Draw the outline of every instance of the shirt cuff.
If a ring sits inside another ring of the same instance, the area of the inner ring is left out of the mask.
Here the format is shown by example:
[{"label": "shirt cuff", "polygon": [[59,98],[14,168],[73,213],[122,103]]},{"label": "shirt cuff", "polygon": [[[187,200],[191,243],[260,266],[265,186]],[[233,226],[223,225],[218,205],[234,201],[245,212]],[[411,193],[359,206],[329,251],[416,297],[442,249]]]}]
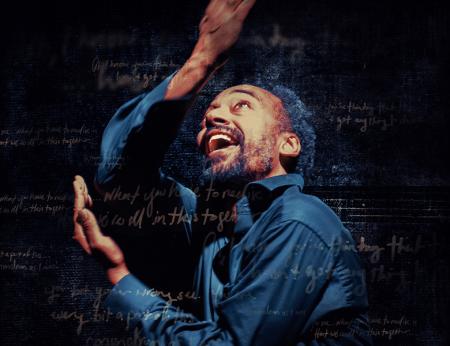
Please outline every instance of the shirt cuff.
[{"label": "shirt cuff", "polygon": [[152,310],[152,306],[162,302],[164,304],[164,300],[160,298],[155,290],[148,287],[137,278],[131,274],[128,274],[115,285],[105,300],[104,305],[113,314],[121,313],[124,318],[131,322],[130,325],[135,325],[140,320],[145,318],[145,312]]},{"label": "shirt cuff", "polygon": [[195,96],[194,92],[189,93],[183,96],[173,99],[165,100],[165,96],[167,92],[170,83],[179,70],[177,70],[167,77],[159,84],[152,90],[147,93],[137,107],[137,111],[141,113],[144,118],[152,106],[160,102],[175,103],[178,101],[191,101]]}]

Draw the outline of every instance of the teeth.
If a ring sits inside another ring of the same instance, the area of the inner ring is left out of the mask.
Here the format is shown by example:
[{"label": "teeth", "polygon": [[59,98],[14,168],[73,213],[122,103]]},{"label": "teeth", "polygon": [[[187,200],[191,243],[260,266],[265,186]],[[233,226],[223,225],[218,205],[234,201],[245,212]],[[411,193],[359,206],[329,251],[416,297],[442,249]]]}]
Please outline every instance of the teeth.
[{"label": "teeth", "polygon": [[212,135],[209,139],[208,144],[208,152],[212,152],[218,150],[223,149],[230,146],[231,145],[235,145],[236,143],[234,139],[230,136],[226,134],[222,133]]},{"label": "teeth", "polygon": [[210,137],[212,138],[209,139],[209,143],[210,143],[215,140],[222,139],[226,140],[226,141],[230,142],[232,141],[231,137],[227,136],[229,135],[221,134],[217,134]]}]

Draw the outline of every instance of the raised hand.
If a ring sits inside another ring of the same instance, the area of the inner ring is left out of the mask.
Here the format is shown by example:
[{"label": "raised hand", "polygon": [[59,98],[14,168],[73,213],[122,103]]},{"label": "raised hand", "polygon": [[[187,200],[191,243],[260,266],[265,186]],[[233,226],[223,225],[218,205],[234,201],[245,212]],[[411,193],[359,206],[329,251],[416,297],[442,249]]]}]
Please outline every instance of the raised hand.
[{"label": "raised hand", "polygon": [[75,176],[73,183],[74,197],[73,222],[74,222],[74,238],[87,253],[96,257],[105,267],[108,278],[114,285],[129,272],[125,263],[123,252],[112,238],[103,234],[98,224],[95,216],[90,209],[93,203],[84,180],[81,176]]},{"label": "raised hand", "polygon": [[219,65],[223,63],[227,57],[230,50],[237,41],[245,20],[249,12],[253,6],[256,0],[211,0],[199,25],[200,33],[198,41],[194,50],[193,55],[199,53],[205,55],[212,64]]},{"label": "raised hand", "polygon": [[197,43],[190,57],[180,70],[171,81],[165,96],[166,99],[172,99],[182,97],[189,94],[193,95],[199,92],[199,91],[217,69],[223,65],[227,59],[230,51],[237,41],[246,17],[253,6],[256,0],[211,0],[199,25],[200,33]]}]

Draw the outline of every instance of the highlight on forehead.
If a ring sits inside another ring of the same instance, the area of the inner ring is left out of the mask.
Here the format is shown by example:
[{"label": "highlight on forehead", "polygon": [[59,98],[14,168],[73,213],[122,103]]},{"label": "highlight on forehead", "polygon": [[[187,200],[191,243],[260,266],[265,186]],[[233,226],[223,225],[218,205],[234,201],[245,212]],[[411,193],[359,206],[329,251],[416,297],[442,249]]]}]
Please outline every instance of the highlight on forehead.
[{"label": "highlight on forehead", "polygon": [[261,97],[256,93],[252,90],[244,89],[237,88],[230,91],[229,94],[238,93],[243,93],[248,95],[260,102],[262,103]]},{"label": "highlight on forehead", "polygon": [[268,91],[262,88],[253,85],[247,84],[240,85],[234,86],[223,91],[219,96],[226,94],[239,93],[243,93],[248,95],[254,98],[262,104],[269,106],[273,106],[282,102],[279,98]]}]

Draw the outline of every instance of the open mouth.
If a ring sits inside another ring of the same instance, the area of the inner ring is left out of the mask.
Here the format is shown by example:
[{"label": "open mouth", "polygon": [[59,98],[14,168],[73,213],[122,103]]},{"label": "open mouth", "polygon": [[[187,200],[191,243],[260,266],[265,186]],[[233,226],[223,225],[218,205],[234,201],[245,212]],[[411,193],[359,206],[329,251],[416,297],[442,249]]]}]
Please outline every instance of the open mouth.
[{"label": "open mouth", "polygon": [[206,155],[210,155],[210,154],[228,149],[237,147],[239,145],[239,141],[235,137],[229,133],[219,130],[213,130],[207,134],[205,144],[205,151]]}]

